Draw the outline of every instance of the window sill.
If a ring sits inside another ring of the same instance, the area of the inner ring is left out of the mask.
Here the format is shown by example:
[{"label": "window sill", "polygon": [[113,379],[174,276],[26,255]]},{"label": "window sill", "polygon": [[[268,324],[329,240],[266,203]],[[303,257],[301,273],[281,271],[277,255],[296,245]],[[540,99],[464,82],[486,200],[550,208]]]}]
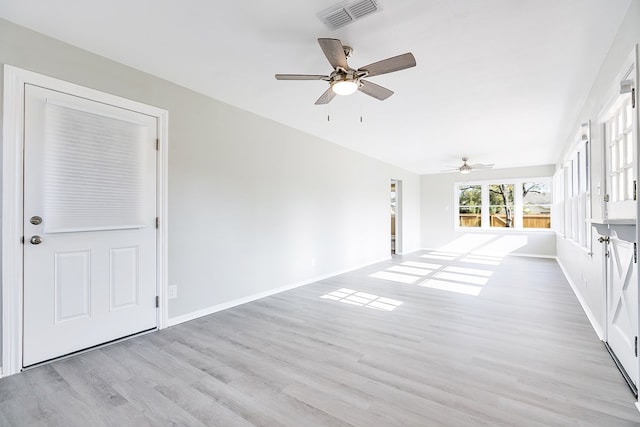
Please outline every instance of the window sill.
[{"label": "window sill", "polygon": [[613,225],[636,225],[636,219],[630,218],[615,218],[613,219],[586,219],[587,222],[592,224]]}]

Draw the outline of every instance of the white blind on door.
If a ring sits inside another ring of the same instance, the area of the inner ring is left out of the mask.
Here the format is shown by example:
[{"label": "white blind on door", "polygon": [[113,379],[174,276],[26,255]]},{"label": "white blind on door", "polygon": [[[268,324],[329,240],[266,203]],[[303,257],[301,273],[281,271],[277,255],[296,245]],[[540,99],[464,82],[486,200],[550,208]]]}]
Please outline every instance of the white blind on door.
[{"label": "white blind on door", "polygon": [[143,125],[97,113],[80,110],[47,102],[45,109],[45,121],[44,166],[43,175],[45,232],[52,233],[137,228],[143,227],[145,222],[143,211],[144,201],[144,179],[147,168],[151,166],[146,164],[143,150],[148,139],[147,128]]}]

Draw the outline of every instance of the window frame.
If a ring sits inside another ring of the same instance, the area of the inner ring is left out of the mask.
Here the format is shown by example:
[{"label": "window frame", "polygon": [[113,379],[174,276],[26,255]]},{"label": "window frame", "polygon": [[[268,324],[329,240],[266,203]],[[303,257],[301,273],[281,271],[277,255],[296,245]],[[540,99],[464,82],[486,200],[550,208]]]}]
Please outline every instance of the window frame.
[{"label": "window frame", "polygon": [[564,158],[565,160],[554,175],[554,184],[553,205],[556,209],[555,220],[552,227],[557,235],[571,242],[589,253],[591,252],[592,239],[591,216],[591,134],[591,123],[587,122],[582,124],[576,135],[572,147]]},{"label": "window frame", "polygon": [[[453,211],[454,230],[471,232],[473,231],[494,232],[498,231],[515,232],[532,232],[536,233],[545,232],[553,232],[554,216],[554,208],[553,199],[554,189],[552,177],[527,177],[525,178],[499,179],[466,181],[460,181],[454,182],[453,188],[455,209]],[[522,192],[522,188],[523,184],[532,182],[543,182],[547,184],[551,195],[551,199],[548,204],[550,211],[550,228],[527,228],[523,227],[523,212],[524,204]],[[513,227],[491,227],[490,222],[490,208],[489,185],[514,185],[513,204],[514,208]],[[480,227],[475,227],[461,226],[459,217],[460,209],[459,191],[460,187],[476,186],[481,186],[481,211],[482,217]]]}]

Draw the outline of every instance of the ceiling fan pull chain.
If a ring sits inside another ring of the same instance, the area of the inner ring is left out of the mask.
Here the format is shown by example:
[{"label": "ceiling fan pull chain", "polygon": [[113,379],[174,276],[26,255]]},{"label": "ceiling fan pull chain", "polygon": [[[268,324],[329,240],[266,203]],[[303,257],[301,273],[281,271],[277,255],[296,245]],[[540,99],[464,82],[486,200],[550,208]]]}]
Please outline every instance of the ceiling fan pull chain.
[{"label": "ceiling fan pull chain", "polygon": [[360,119],[360,123],[363,123],[363,106],[361,103],[361,110]]}]

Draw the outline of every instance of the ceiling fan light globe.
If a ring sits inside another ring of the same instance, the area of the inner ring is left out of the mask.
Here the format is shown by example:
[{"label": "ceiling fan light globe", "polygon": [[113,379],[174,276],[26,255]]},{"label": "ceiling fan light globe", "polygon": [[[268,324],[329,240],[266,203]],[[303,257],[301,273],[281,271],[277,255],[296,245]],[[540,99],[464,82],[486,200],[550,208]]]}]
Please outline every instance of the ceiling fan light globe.
[{"label": "ceiling fan light globe", "polygon": [[460,166],[459,170],[461,174],[469,174],[471,171],[471,167],[470,167],[466,165],[461,167]]},{"label": "ceiling fan light globe", "polygon": [[340,95],[348,95],[352,94],[358,90],[358,83],[353,80],[340,80],[342,81],[337,81],[332,84],[332,89],[335,94]]}]

